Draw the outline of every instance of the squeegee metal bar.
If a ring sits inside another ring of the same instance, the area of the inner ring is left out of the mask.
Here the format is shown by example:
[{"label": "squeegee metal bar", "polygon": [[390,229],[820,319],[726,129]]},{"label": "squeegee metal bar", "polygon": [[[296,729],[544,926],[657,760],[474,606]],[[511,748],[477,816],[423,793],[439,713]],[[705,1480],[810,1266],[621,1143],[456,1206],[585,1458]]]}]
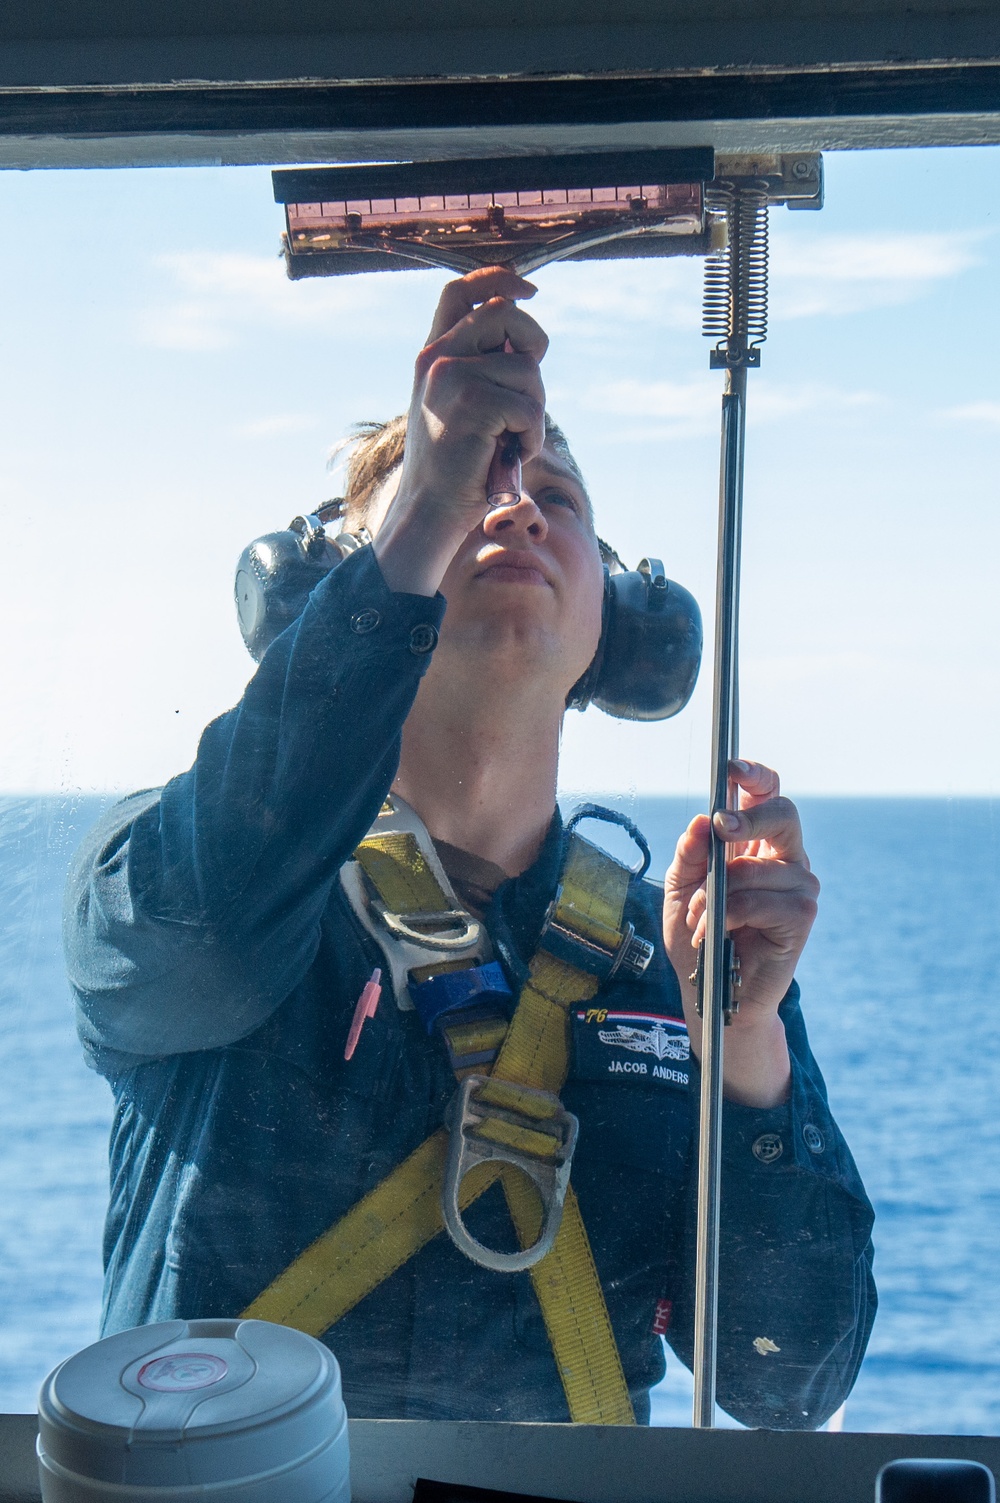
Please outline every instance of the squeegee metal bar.
[{"label": "squeegee metal bar", "polygon": [[712,147],[652,148],[621,151],[463,159],[276,170],[271,173],[275,202],[283,204],[378,198],[585,188],[635,182],[677,184],[712,181],[715,171],[715,153]]},{"label": "squeegee metal bar", "polygon": [[[634,240],[640,236],[652,237],[658,233],[655,227],[645,228],[638,224],[627,227],[610,230],[594,230],[568,236],[563,241],[536,248],[529,253],[514,259],[510,264],[519,275],[525,275],[547,264],[561,260],[582,250],[622,239]],[[668,238],[660,232],[660,238]]]},{"label": "squeegee metal bar", "polygon": [[[520,255],[502,257],[503,263],[519,275],[526,275],[533,271],[571,256],[582,250],[624,239],[635,240],[643,235],[651,237],[661,232],[657,228],[631,224],[605,229],[594,229],[566,236],[558,241],[530,246]],[[385,253],[394,251],[412,261],[465,274],[481,267],[485,261],[450,248],[436,245],[432,248],[404,240],[395,241],[390,239],[380,239],[372,251]],[[362,249],[360,236],[356,249]]]},{"label": "squeegee metal bar", "polygon": [[[731,1002],[732,974],[731,951],[726,932],[727,850],[712,825],[706,889],[706,929],[702,949],[702,1034],[694,1336],[694,1428],[712,1428],[715,1419],[717,1347],[724,1025]],[[731,807],[729,767],[738,750],[738,634],[745,426],[746,366],[730,367],[723,399],[716,602],[711,781],[711,814]]]}]

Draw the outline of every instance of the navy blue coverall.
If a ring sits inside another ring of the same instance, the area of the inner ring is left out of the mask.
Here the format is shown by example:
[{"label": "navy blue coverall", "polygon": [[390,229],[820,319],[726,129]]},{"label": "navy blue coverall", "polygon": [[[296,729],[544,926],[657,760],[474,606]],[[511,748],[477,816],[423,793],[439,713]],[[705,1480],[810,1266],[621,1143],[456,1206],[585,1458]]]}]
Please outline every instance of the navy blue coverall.
[{"label": "navy blue coverall", "polygon": [[[194,766],[161,789],[134,795],[111,810],[83,845],[70,878],[64,934],[82,1041],[90,1063],[109,1079],[114,1095],[104,1332],[170,1318],[235,1316],[299,1254],[440,1125],[455,1084],[443,1045],[386,991],[349,1064],[342,1056],[355,1001],[381,955],[349,907],[337,875],[372,823],[397,769],[401,730],[433,648],[445,601],[389,592],[370,549],[359,550],[317,585],[301,618],[273,643],[238,705],[204,730]],[[822,1423],[852,1388],[875,1312],[870,1239],[872,1212],[809,1049],[794,984],[781,1007],[794,1064],[791,1101],[770,1111],[725,1104],[719,1401],[748,1425],[809,1429]],[[680,989],[661,943],[662,888],[635,881],[625,914],[657,950],[641,980],[614,980],[596,999],[608,1015],[596,1032],[582,1009],[571,1016],[572,1064],[562,1100],[581,1122],[572,1175],[637,1414],[648,1421],[648,1391],[664,1374],[660,1330],[688,1364],[692,1346],[697,1064],[683,1058]],[[356,1416],[566,1421],[567,1407],[529,1276],[494,1274],[471,1263],[441,1234],[325,1335],[342,1366],[346,1404]],[[536,864],[496,892],[486,922],[516,996],[558,878],[564,834],[557,814]],[[510,1220],[498,1185],[468,1212],[471,1230],[492,1246],[511,1246]]]}]

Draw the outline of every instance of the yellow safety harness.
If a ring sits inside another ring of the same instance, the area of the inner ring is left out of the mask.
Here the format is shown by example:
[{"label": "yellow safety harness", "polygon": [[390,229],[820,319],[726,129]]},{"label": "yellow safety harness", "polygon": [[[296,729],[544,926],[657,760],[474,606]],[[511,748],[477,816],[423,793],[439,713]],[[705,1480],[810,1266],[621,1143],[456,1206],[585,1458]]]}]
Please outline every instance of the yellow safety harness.
[{"label": "yellow safety harness", "polygon": [[[557,1099],[568,1072],[568,1009],[595,996],[604,974],[625,962],[640,970],[651,950],[622,919],[630,870],[572,831],[559,889],[511,1021],[460,1021],[443,1029],[457,1077],[464,1082],[459,1120],[435,1132],[289,1266],[242,1313],[320,1336],[446,1227],[463,1250],[461,1214],[499,1178],[522,1250],[537,1248],[544,1234],[552,1241],[549,1250],[529,1266],[573,1422],[634,1425],[634,1413],[589,1241],[569,1178],[566,1123],[576,1124]],[[388,928],[415,938],[468,925],[468,917],[438,879],[436,858],[414,830],[380,832],[378,822],[356,853]],[[537,1188],[562,1165],[565,1182],[561,1221]],[[468,962],[445,959],[422,970],[441,973]],[[446,1218],[442,1202],[447,1183],[452,1191],[452,1215]],[[532,1253],[507,1256],[525,1266]],[[480,1063],[495,1048],[492,1067]]]}]

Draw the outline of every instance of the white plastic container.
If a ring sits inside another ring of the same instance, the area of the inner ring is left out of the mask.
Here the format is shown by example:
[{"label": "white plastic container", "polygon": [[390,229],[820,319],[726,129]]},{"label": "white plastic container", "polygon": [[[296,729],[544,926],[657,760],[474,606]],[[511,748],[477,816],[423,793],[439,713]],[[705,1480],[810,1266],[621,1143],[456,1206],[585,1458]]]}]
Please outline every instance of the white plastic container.
[{"label": "white plastic container", "polygon": [[190,1503],[201,1499],[245,1503],[350,1503],[347,1425],[337,1361],[319,1341],[292,1329],[254,1320],[177,1321],[130,1329],[100,1341],[62,1363],[46,1378],[40,1394],[38,1450],[42,1498],[49,1503]]}]

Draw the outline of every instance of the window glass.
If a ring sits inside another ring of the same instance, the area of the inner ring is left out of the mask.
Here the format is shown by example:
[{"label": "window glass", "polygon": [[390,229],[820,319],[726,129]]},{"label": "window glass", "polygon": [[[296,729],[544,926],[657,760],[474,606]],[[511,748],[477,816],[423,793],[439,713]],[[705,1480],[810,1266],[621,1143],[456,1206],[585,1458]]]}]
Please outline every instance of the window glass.
[{"label": "window glass", "polygon": [[[997,1201],[997,986],[996,667],[992,575],[998,545],[993,476],[1000,407],[989,395],[988,289],[995,283],[997,152],[980,150],[829,155],[826,208],[818,216],[772,211],[771,331],[760,372],[749,375],[741,749],[775,769],[801,809],[807,850],[823,887],[816,926],[798,968],[804,1015],[836,1116],[874,1205],[880,1311],[856,1388],[831,1423],[851,1429],[988,1433],[997,1427],[996,1288],[987,1260]],[[0,792],[0,881],[4,890],[0,1108],[5,1215],[0,1222],[0,1409],[30,1410],[45,1371],[99,1334],[108,1132],[116,1127],[118,1211],[144,1125],[194,1096],[192,1053],[174,1086],[105,1058],[120,1101],[82,1059],[59,942],[61,891],[73,852],[104,809],[127,792],[161,785],[191,765],[203,727],[239,700],[253,668],[236,627],[231,580],[241,548],[336,494],[343,475],[325,468],[331,447],[353,422],[401,413],[444,274],[432,272],[288,282],[276,253],[279,225],[266,170],[6,174],[1,190],[10,232],[0,250],[8,295],[1,380],[8,432],[3,461],[6,750]],[[720,385],[700,336],[700,262],[559,265],[539,272],[532,310],[552,338],[543,367],[549,404],[586,476],[600,532],[631,566],[650,554],[696,595],[711,628]],[[564,813],[592,795],[645,830],[661,878],[680,832],[706,801],[711,684],[707,665],[689,708],[654,726],[569,713],[561,747],[560,797]],[[679,1194],[658,1086],[623,1075],[620,1097],[602,1110],[591,1195],[613,1199],[619,1246],[605,1223],[596,1250],[637,1275],[616,1313],[641,1351],[679,1334],[682,1274],[669,1264],[651,1195]],[[730,1114],[746,1166],[736,1163],[722,1234],[758,1257],[752,1196],[771,1197],[788,1167],[822,1176],[833,1139],[810,1110],[771,1121]],[[656,1020],[622,1002],[608,1043],[577,1039],[571,1086],[586,1134],[590,1058],[672,1069]],[[247,1014],[235,1065],[249,1081],[262,1053],[293,1088],[319,1070],[307,1038]],[[345,1087],[345,1130],[382,1152],[396,1077]],[[741,1390],[767,1393],[781,1344],[764,1326],[732,1336]],[[181,1279],[191,1243],[182,1212],[206,1191],[198,1167],[179,1165],[165,1266]],[[651,1423],[688,1424],[691,1380],[669,1346],[667,1376],[651,1393]],[[511,1340],[538,1372],[551,1358],[528,1282],[522,1277]],[[202,993],[190,1012],[197,1059],[208,1062],[217,1042]],[[421,1311],[395,1303],[377,1333],[387,1350]],[[441,1291],[429,1344],[444,1352],[453,1308]],[[143,1195],[170,1178],[153,1133]],[[160,1319],[173,1295],[167,1273],[147,1317]],[[298,1172],[280,1147],[267,1174]],[[273,1139],[295,1127],[294,1098]],[[225,1215],[267,1216],[249,1201]]]}]

